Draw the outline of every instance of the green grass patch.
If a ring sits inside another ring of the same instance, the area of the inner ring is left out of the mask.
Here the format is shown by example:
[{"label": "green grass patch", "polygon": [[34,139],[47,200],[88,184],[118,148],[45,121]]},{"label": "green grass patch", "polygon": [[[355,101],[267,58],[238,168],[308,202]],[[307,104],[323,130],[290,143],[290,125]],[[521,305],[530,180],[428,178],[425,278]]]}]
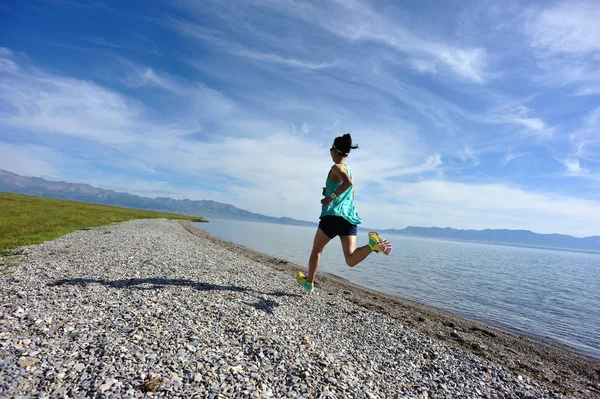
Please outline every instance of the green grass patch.
[{"label": "green grass patch", "polygon": [[10,249],[26,245],[36,244],[51,240],[77,230],[135,219],[149,219],[160,218],[189,220],[195,222],[207,222],[202,218],[168,213],[164,213],[63,200],[8,193],[0,193],[0,256],[12,255]]}]

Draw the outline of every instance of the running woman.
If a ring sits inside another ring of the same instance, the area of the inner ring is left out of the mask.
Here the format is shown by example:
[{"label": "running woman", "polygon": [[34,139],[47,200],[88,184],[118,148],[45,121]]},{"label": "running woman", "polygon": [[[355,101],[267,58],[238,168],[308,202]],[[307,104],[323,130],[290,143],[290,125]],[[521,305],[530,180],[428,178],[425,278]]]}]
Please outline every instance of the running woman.
[{"label": "running woman", "polygon": [[375,232],[368,233],[369,241],[368,245],[357,248],[356,243],[357,225],[363,223],[355,208],[352,170],[347,163],[347,158],[351,150],[359,147],[352,145],[352,139],[349,133],[342,136],[336,137],[330,150],[331,159],[334,163],[329,172],[326,181],[326,185],[323,189],[322,209],[320,217],[320,222],[314,240],[308,267],[308,276],[299,271],[296,277],[298,282],[310,293],[314,291],[314,282],[322,252],[331,239],[339,235],[346,263],[349,267],[354,267],[366,258],[373,251],[387,255],[392,252],[392,244]]}]

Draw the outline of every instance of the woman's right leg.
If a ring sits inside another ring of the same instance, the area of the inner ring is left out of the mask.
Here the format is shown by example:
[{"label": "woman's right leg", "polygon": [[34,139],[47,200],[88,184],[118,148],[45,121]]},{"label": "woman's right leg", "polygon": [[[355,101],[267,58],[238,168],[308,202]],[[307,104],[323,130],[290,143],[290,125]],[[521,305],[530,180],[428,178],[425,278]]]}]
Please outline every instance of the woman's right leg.
[{"label": "woman's right leg", "polygon": [[313,283],[319,266],[320,260],[321,255],[325,247],[330,240],[330,238],[319,228],[318,228],[314,239],[313,246],[309,261],[309,267],[307,279],[308,283]]}]

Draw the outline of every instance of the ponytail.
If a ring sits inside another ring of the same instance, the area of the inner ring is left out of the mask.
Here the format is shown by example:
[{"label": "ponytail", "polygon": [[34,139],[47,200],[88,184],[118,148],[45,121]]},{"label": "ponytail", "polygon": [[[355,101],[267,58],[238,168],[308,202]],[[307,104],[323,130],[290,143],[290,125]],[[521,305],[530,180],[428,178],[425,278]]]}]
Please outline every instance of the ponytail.
[{"label": "ponytail", "polygon": [[350,154],[351,149],[359,149],[358,145],[352,145],[352,139],[350,134],[347,133],[342,136],[339,136],[335,138],[332,148],[341,155],[346,156]]}]

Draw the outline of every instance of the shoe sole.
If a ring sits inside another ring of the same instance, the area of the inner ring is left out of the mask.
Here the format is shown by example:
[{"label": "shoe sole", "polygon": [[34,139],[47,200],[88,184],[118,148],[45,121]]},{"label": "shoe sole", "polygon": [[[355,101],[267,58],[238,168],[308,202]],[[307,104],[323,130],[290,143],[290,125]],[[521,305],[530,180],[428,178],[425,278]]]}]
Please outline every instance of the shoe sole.
[{"label": "shoe sole", "polygon": [[[379,250],[375,252],[383,254],[387,256],[391,254],[392,250],[392,246],[390,242],[384,239],[378,233],[374,232],[370,232],[368,235],[370,240],[372,239]],[[386,253],[379,245],[381,243],[385,243],[386,241],[389,246],[390,250]]]}]

